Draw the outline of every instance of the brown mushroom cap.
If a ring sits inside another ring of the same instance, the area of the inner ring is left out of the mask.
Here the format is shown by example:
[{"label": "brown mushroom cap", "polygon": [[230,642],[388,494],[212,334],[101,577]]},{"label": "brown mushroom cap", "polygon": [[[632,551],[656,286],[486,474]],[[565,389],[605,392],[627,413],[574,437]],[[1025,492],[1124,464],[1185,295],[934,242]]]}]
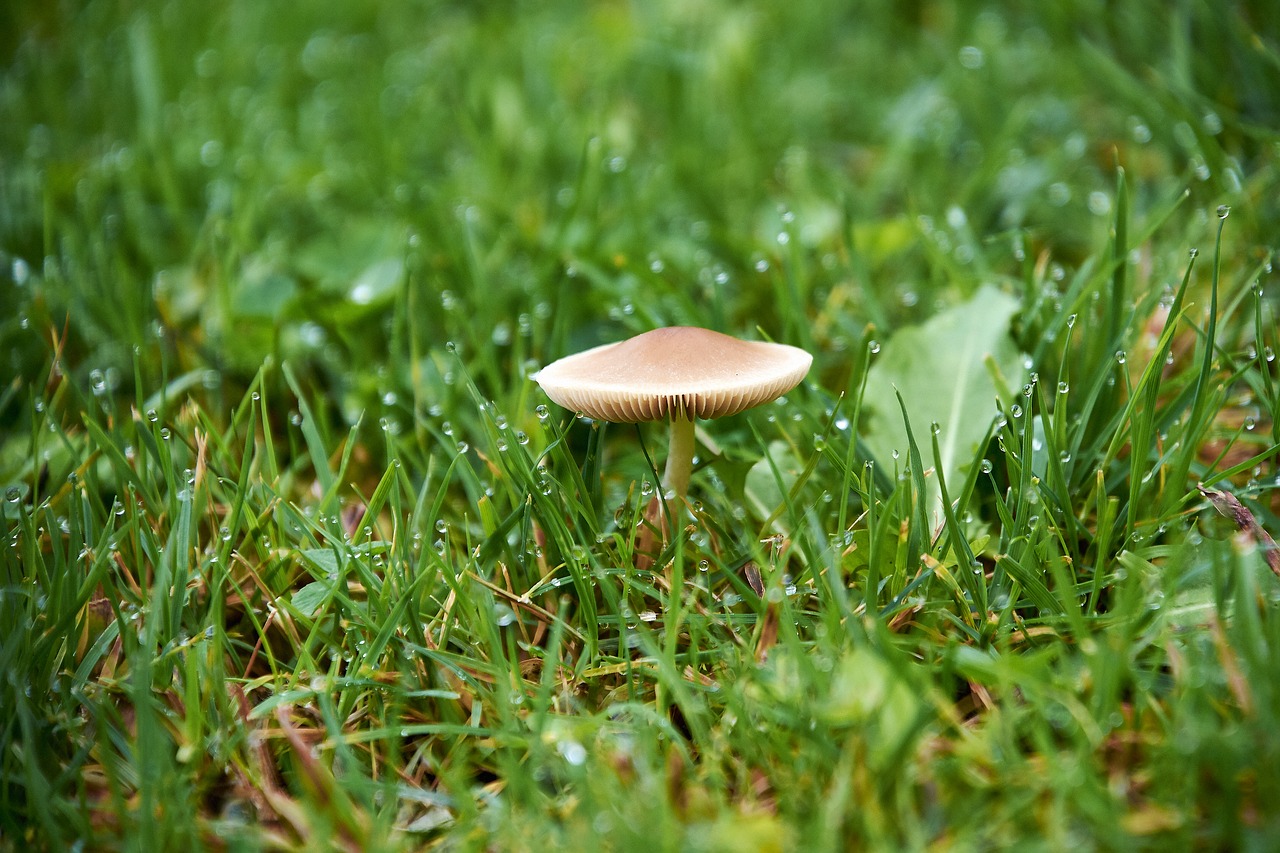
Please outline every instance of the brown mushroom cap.
[{"label": "brown mushroom cap", "polygon": [[692,327],[659,328],[624,341],[597,347],[555,361],[533,376],[551,400],[566,408],[598,420],[621,423],[663,420],[670,418],[712,418],[730,415],[774,399],[796,386],[809,371],[813,356],[798,348],[781,344],[743,341],[714,331]]}]

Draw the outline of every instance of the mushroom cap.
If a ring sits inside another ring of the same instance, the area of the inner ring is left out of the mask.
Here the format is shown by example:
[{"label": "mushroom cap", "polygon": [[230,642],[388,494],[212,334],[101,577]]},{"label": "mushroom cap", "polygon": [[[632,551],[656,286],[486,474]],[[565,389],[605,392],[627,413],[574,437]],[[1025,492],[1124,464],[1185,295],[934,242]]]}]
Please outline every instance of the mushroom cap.
[{"label": "mushroom cap", "polygon": [[795,387],[809,371],[813,356],[797,347],[774,343],[746,341],[697,327],[670,327],[657,329],[617,343],[600,346],[557,360],[533,376],[550,399],[559,405],[597,420],[622,423],[664,420],[668,418],[712,418],[731,415],[776,398]]}]

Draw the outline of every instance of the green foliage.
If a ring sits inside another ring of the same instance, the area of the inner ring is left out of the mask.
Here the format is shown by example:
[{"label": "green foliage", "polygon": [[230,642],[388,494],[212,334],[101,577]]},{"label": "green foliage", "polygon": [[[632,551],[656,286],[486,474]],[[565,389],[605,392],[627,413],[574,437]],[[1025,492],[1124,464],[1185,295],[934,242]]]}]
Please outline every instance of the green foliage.
[{"label": "green foliage", "polygon": [[[1269,4],[872,4],[676,2],[481,6],[446,2],[154,3],[8,3],[0,21],[0,535],[0,849],[240,847],[810,849],[1265,847],[1278,833],[1280,583],[1263,558],[1267,540],[1216,514],[1195,486],[1233,491],[1263,531],[1277,532],[1280,488],[1274,222],[1280,220],[1280,22]],[[584,423],[548,404],[528,375],[570,351],[677,322],[804,346],[816,355],[812,374],[784,400],[698,427],[699,463],[655,565],[644,554],[663,430]]]},{"label": "green foliage", "polygon": [[[985,286],[971,300],[939,313],[920,326],[902,328],[886,342],[868,372],[862,403],[866,414],[864,438],[879,464],[890,466],[907,447],[906,422],[897,402],[901,394],[909,421],[945,437],[936,456],[928,448],[921,456],[926,465],[954,483],[990,438],[990,426],[999,412],[1013,404],[1014,389],[1026,378],[1023,357],[1010,336],[1009,324],[1018,309],[1017,299]],[[937,511],[940,495],[936,489],[929,506]]]}]

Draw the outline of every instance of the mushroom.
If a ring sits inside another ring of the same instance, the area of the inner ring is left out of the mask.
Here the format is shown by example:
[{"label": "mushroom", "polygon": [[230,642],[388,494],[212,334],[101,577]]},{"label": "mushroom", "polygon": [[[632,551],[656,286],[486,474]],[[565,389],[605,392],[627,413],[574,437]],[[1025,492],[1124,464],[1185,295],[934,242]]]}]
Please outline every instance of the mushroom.
[{"label": "mushroom", "polygon": [[813,356],[797,347],[774,343],[746,341],[695,326],[658,328],[618,343],[600,346],[557,360],[533,375],[549,398],[563,407],[601,421],[624,423],[670,420],[670,443],[661,492],[671,491],[682,500],[687,494],[695,443],[694,420],[727,416],[773,400],[795,387],[809,371]]}]

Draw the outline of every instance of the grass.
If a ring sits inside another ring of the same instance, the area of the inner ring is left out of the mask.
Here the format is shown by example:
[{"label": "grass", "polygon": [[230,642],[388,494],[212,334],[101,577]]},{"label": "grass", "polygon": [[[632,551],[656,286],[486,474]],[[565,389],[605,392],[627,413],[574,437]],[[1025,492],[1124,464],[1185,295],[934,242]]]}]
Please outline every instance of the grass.
[{"label": "grass", "polygon": [[[934,3],[834,11],[825,4],[343,4],[98,3],[6,6],[0,93],[0,345],[0,509],[0,848],[563,848],[690,849],[1266,848],[1280,830],[1279,586],[1258,543],[1215,512],[1195,486],[1234,492],[1265,531],[1280,529],[1275,222],[1280,220],[1280,20],[1265,3],[1165,8]],[[528,375],[562,354],[672,323],[800,344],[815,354],[814,371],[783,401],[701,427],[690,501],[656,572],[636,569],[637,528],[656,483],[662,430],[585,423],[549,404]]]}]

